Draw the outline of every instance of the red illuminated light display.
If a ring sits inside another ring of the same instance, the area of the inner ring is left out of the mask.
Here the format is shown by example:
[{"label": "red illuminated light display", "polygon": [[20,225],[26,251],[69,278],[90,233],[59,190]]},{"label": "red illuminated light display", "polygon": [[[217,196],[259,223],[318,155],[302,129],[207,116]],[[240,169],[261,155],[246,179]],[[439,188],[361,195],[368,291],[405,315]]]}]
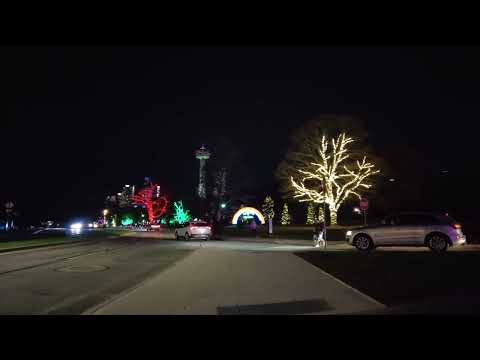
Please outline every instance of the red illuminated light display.
[{"label": "red illuminated light display", "polygon": [[164,196],[159,196],[159,185],[150,183],[150,185],[143,189],[138,192],[138,194],[132,196],[131,199],[134,204],[138,205],[143,206],[147,209],[148,219],[151,224],[155,222],[160,218],[166,213],[169,200]]}]

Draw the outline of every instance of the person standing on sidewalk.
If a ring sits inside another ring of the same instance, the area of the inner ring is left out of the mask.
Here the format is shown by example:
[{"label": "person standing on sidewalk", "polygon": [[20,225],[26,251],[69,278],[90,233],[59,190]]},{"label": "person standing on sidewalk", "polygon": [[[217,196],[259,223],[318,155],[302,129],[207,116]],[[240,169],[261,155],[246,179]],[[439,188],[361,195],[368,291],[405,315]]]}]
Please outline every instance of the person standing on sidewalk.
[{"label": "person standing on sidewalk", "polygon": [[322,243],[322,247],[325,247],[324,233],[325,229],[325,224],[322,220],[321,222],[317,221],[315,224],[313,238],[315,247],[319,247],[321,242]]}]

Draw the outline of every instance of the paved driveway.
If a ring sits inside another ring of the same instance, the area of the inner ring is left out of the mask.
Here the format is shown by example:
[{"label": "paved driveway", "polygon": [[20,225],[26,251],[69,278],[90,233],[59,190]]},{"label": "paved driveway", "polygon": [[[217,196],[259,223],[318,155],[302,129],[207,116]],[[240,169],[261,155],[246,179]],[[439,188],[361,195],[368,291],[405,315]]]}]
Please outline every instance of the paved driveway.
[{"label": "paved driveway", "polygon": [[258,253],[245,251],[231,251],[223,249],[202,248],[183,259],[167,270],[115,299],[88,310],[87,314],[249,314],[346,314],[383,309],[383,305],[344,284],[289,252],[271,251]]}]

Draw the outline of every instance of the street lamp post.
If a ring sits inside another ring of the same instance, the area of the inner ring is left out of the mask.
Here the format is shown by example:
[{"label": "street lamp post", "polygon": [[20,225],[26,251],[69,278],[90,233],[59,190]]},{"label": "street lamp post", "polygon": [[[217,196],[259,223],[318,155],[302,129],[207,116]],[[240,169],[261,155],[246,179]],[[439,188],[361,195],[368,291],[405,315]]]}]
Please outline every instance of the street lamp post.
[{"label": "street lamp post", "polygon": [[324,222],[324,235],[325,249],[327,246],[327,234],[326,217],[326,205],[325,196],[324,198],[323,206]]},{"label": "street lamp post", "polygon": [[5,210],[7,217],[6,221],[5,230],[13,230],[13,215],[14,203],[10,201],[9,201],[5,203]]},{"label": "street lamp post", "polygon": [[106,217],[108,213],[108,209],[104,209],[103,211],[104,223],[105,228],[106,226]]},{"label": "street lamp post", "polygon": [[[326,250],[327,244],[327,231],[326,212],[326,197],[324,192],[323,210],[323,214],[324,220],[323,218],[324,226],[323,232],[325,248]],[[320,190],[321,192],[325,190],[324,189],[323,184],[320,185]]]},{"label": "street lamp post", "polygon": [[273,220],[267,213],[268,223],[268,236],[271,237],[273,236]]}]

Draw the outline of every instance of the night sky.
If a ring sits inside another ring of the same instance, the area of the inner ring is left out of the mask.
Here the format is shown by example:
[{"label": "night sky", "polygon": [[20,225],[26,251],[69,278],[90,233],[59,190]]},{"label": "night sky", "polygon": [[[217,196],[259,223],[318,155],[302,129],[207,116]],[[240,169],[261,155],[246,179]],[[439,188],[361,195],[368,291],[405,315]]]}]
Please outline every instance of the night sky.
[{"label": "night sky", "polygon": [[103,207],[104,196],[121,191],[122,184],[141,183],[144,176],[151,176],[162,184],[164,190],[178,198],[191,193],[197,181],[198,166],[192,152],[204,142],[208,146],[220,137],[227,138],[240,152],[254,189],[273,184],[273,172],[286,150],[290,133],[299,125],[317,115],[334,113],[355,115],[365,120],[373,143],[379,148],[392,144],[407,147],[425,155],[434,166],[467,176],[478,176],[478,170],[469,164],[477,164],[475,123],[479,118],[480,48],[472,46],[360,47],[322,46],[292,47],[254,46],[250,47],[118,46],[73,46],[1,46],[0,51],[0,81],[3,112],[1,126],[3,156],[0,186],[0,201],[11,199],[25,216],[42,218],[79,215]]}]

